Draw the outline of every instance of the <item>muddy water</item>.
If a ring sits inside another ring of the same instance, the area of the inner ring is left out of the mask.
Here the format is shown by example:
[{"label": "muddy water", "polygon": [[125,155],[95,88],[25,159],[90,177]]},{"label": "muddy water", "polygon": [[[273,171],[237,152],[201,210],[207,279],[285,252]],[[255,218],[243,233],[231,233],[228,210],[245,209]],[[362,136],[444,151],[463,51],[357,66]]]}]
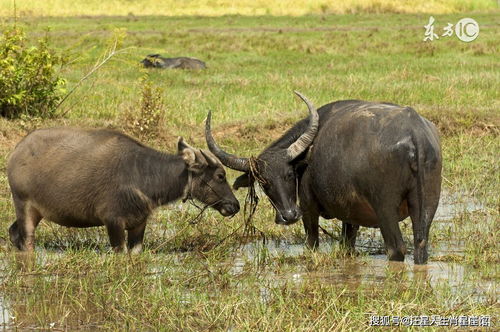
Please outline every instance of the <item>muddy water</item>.
[{"label": "muddy water", "polygon": [[0,297],[0,327],[4,326],[8,326],[10,324],[11,316],[9,309],[8,311],[9,306],[5,299],[1,296]]},{"label": "muddy water", "polygon": [[[419,283],[424,283],[437,290],[451,293],[450,300],[467,297],[479,302],[498,298],[496,291],[497,281],[484,279],[479,271],[467,265],[451,262],[432,261],[432,258],[450,254],[463,255],[465,242],[456,240],[445,241],[431,244],[430,252],[431,260],[424,266],[413,265],[413,257],[408,255],[405,263],[387,262],[386,257],[383,253],[383,244],[379,230],[370,230],[364,229],[357,242],[357,250],[361,252],[362,256],[328,260],[328,268],[310,269],[307,266],[315,254],[308,252],[303,243],[292,243],[285,241],[268,241],[264,244],[260,241],[247,244],[237,252],[232,269],[234,275],[241,274],[248,265],[250,271],[255,270],[255,263],[277,262],[276,258],[292,258],[291,263],[287,263],[286,268],[274,270],[270,268],[263,274],[270,284],[289,283],[304,284],[313,280],[324,283],[345,285],[352,291],[380,286],[388,282],[400,282],[411,287]],[[472,212],[484,209],[481,204],[472,200],[466,195],[449,195],[445,194],[442,199],[432,228],[440,229],[454,228],[453,218],[465,211]],[[12,325],[16,318],[12,317],[16,305],[0,295],[0,328]],[[65,256],[65,251],[36,249],[35,265],[44,266],[60,256]],[[327,256],[336,250],[337,242],[326,238],[322,238],[319,255]],[[272,296],[269,288],[262,286],[259,290],[263,302],[269,301]],[[153,277],[166,272],[163,266],[149,266],[148,271],[153,272]],[[190,294],[186,293],[181,302],[191,303]],[[165,239],[173,235],[160,232],[160,227],[157,233]],[[30,266],[34,262],[19,260],[19,264]],[[0,261],[0,276],[6,271]],[[41,276],[49,281],[52,275]],[[324,221],[324,225],[336,223],[331,221]],[[405,226],[411,228],[410,223]]]},{"label": "muddy water", "polygon": [[[297,258],[298,263],[288,272],[280,274],[270,273],[269,277],[276,281],[303,283],[313,280],[336,284],[340,283],[348,285],[352,290],[360,287],[381,284],[395,276],[411,284],[424,282],[434,288],[445,287],[453,296],[468,297],[478,301],[483,301],[499,296],[496,292],[497,283],[492,280],[484,279],[480,271],[470,266],[454,262],[432,261],[432,257],[438,258],[447,255],[464,256],[465,240],[451,239],[430,244],[429,248],[430,260],[426,265],[414,265],[412,255],[408,254],[405,262],[388,262],[384,252],[384,244],[378,229],[365,229],[360,233],[356,246],[356,250],[365,255],[346,259],[339,259],[337,264],[328,271],[307,271],[305,266],[311,258],[303,243],[288,243],[284,241],[269,241],[264,244],[260,242],[249,243],[240,250],[239,255],[235,261],[232,272],[236,274],[240,273],[245,269],[245,265],[262,259],[262,255],[269,257]],[[464,193],[451,194],[444,192],[434,219],[433,228],[439,231],[449,229],[455,231],[455,225],[451,219],[462,213],[484,210],[484,206]],[[323,238],[317,252],[326,254],[332,251],[339,244],[329,239]],[[411,224],[408,219],[405,226],[411,228]],[[333,221],[321,221],[325,226]],[[406,243],[411,243],[410,239],[405,239]],[[263,289],[263,301],[266,296]]]},{"label": "muddy water", "polygon": [[[424,283],[429,285],[434,289],[444,288],[453,296],[449,298],[466,297],[479,302],[483,302],[497,296],[496,289],[497,285],[495,281],[482,278],[481,272],[469,266],[453,262],[442,262],[430,260],[426,265],[414,265],[412,256],[408,255],[405,262],[388,262],[385,255],[371,255],[338,259],[330,269],[321,269],[317,271],[308,271],[306,265],[312,254],[307,252],[303,244],[292,244],[281,241],[272,241],[265,244],[259,243],[249,243],[241,249],[238,257],[235,261],[232,272],[238,274],[245,270],[245,264],[253,264],[265,253],[266,257],[297,258],[297,262],[288,270],[279,273],[269,272],[267,277],[274,283],[284,282],[303,283],[313,280],[326,283],[347,285],[349,290],[356,290],[362,287],[368,288],[394,281],[415,285]],[[328,254],[336,244],[324,243],[319,248],[319,253]],[[264,301],[266,289],[262,289]]]},{"label": "muddy water", "polygon": [[[3,297],[1,293],[0,294],[0,328],[4,327],[9,325],[11,320],[11,314],[9,310],[9,305],[7,300]],[[6,270],[6,262],[0,262],[0,276],[1,278],[4,274]]]},{"label": "muddy water", "polygon": [[452,219],[458,215],[465,212],[473,212],[485,209],[482,203],[476,200],[468,194],[463,192],[452,193],[446,192],[441,193],[441,197],[438,208],[435,215],[434,220],[448,220]]}]

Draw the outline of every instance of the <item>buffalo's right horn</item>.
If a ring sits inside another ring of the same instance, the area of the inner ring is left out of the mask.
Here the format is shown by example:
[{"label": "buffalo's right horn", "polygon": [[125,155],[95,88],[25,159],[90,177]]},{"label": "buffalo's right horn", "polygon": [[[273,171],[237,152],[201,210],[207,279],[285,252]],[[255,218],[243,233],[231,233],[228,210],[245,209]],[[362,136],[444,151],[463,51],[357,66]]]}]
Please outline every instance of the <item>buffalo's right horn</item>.
[{"label": "buffalo's right horn", "polygon": [[227,153],[220,148],[215,141],[211,133],[211,111],[209,111],[207,116],[205,130],[205,136],[208,148],[224,165],[232,169],[237,170],[243,172],[248,172],[250,169],[248,158],[237,157],[231,154]]},{"label": "buffalo's right horn", "polygon": [[302,99],[306,104],[310,113],[310,117],[309,124],[307,128],[303,134],[292,144],[287,148],[287,154],[289,159],[292,160],[294,159],[307,149],[313,141],[317,133],[319,124],[319,116],[316,109],[312,103],[304,96],[298,91],[293,92]]}]

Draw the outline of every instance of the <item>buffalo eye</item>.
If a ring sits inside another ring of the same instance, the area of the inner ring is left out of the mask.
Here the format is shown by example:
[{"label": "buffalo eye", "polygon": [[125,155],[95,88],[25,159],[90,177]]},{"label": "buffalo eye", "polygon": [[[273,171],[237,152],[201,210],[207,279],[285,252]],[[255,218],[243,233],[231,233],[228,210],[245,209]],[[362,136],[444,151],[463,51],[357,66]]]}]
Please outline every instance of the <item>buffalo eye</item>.
[{"label": "buffalo eye", "polygon": [[289,170],[285,175],[285,179],[288,181],[290,181],[294,179],[295,175],[294,171],[293,170]]},{"label": "buffalo eye", "polygon": [[225,174],[221,173],[219,173],[216,175],[216,179],[220,182],[222,182],[226,180]]}]

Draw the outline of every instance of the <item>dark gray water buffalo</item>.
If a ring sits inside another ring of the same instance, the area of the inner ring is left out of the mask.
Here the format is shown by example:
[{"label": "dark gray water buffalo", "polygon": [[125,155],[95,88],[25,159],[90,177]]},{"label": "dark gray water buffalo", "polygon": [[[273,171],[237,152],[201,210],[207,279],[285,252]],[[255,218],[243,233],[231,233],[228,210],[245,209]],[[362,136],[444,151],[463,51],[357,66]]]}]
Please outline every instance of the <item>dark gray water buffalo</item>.
[{"label": "dark gray water buffalo", "polygon": [[[276,224],[292,224],[302,217],[309,247],[315,248],[318,244],[318,217],[337,218],[343,221],[342,233],[344,244],[353,249],[359,226],[380,227],[389,259],[403,261],[406,250],[398,222],[410,216],[412,220],[414,240],[414,261],[419,264],[427,262],[428,233],[439,201],[441,178],[441,154],[439,138],[434,125],[410,108],[387,103],[377,103],[354,100],[339,101],[322,106],[317,111],[305,97],[297,93],[309,107],[310,117],[300,121],[267,148],[255,159],[241,158],[224,152],[215,142],[211,134],[210,112],[206,124],[206,138],[209,148],[226,166],[246,173],[235,181],[234,188],[249,186],[257,178],[276,210]],[[300,210],[296,203],[298,193],[300,200]]]},{"label": "dark gray water buffalo", "polygon": [[206,69],[206,64],[202,61],[196,58],[184,57],[166,58],[159,55],[161,54],[151,54],[141,61],[141,62],[145,68],[151,68],[174,69]]},{"label": "dark gray water buffalo", "polygon": [[155,208],[181,198],[194,198],[216,209],[224,216],[233,215],[239,211],[239,204],[226,180],[222,164],[211,152],[192,148],[180,138],[178,142],[178,155],[171,155],[154,150],[119,132],[108,130],[89,130],[66,128],[39,129],[28,135],[17,145],[8,162],[7,171],[17,217],[9,230],[11,242],[20,250],[33,250],[35,229],[42,218],[70,227],[81,227],[106,226],[111,245],[116,252],[125,250],[125,230],[128,231],[128,249],[134,252],[141,251],[147,218]]}]

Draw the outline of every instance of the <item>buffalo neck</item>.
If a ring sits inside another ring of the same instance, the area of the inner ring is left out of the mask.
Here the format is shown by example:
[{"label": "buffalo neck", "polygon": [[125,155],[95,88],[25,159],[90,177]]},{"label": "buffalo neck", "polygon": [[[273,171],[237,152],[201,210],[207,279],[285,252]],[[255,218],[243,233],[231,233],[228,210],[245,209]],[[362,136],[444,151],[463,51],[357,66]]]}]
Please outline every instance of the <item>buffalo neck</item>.
[{"label": "buffalo neck", "polygon": [[[286,149],[300,137],[307,129],[310,119],[310,115],[298,122],[292,127],[288,130],[279,138],[268,147],[265,149],[268,150]],[[317,110],[319,116],[318,133],[326,119],[331,113],[339,111],[349,107],[353,107],[364,102],[357,100],[347,100],[343,101],[339,101],[331,103],[324,105]]]},{"label": "buffalo neck", "polygon": [[188,182],[188,171],[186,165],[181,156],[168,154],[148,148],[144,147],[134,154],[133,167],[133,175],[132,179],[141,192],[149,198],[155,205],[160,206],[176,200],[182,197],[186,186]]},{"label": "buffalo neck", "polygon": [[282,136],[272,143],[266,150],[270,150],[285,149],[289,147],[293,143],[305,132],[308,126],[309,122],[309,118],[307,118],[302,120],[297,123],[291,128],[285,132]]}]

